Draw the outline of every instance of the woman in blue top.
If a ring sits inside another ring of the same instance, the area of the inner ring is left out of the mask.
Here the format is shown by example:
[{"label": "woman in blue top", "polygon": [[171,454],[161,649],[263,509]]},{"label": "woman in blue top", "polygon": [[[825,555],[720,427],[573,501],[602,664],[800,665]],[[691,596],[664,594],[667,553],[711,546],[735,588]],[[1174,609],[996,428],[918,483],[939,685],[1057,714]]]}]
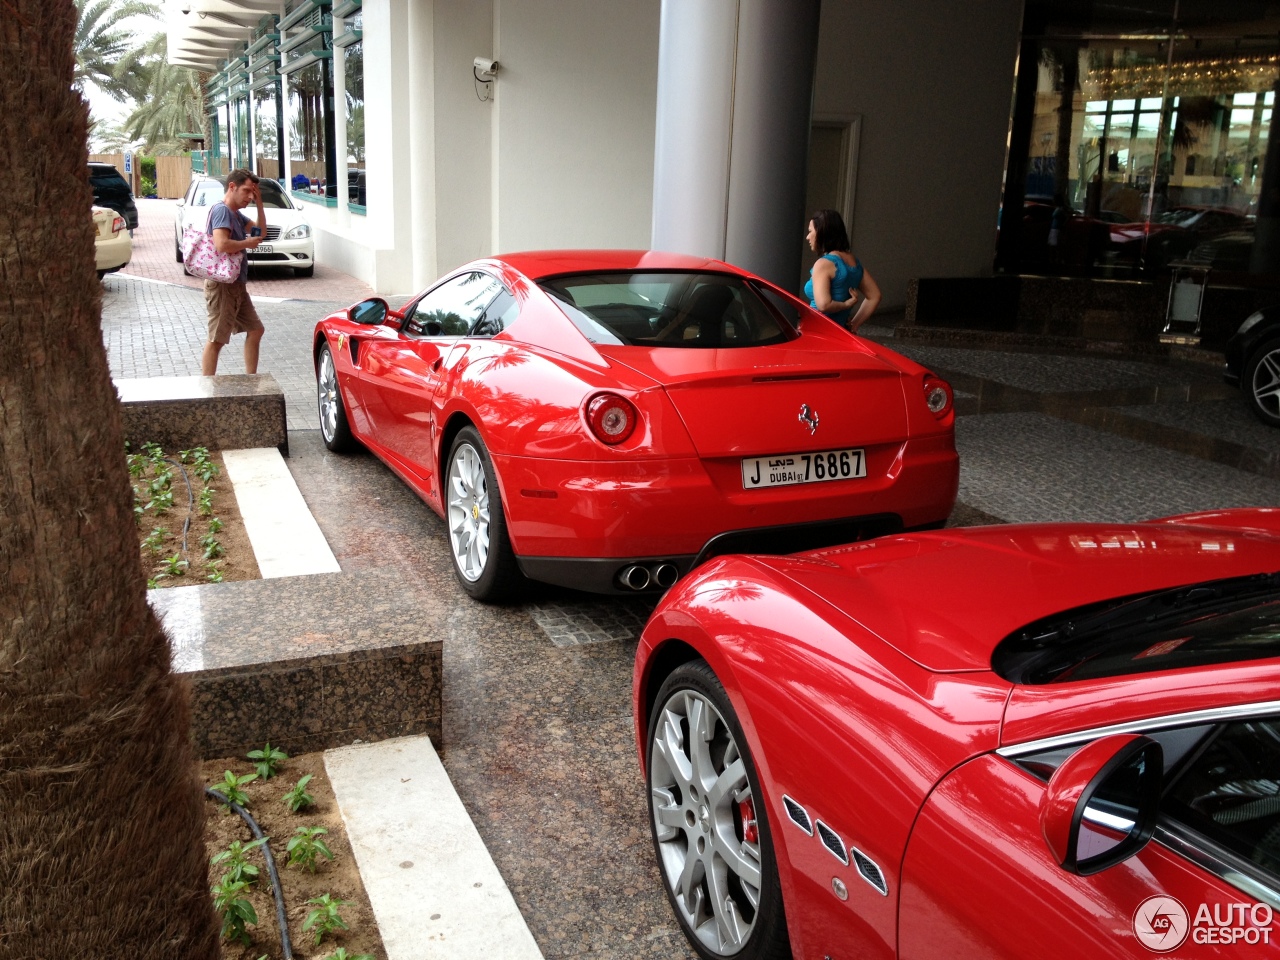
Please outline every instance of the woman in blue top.
[{"label": "woman in blue top", "polygon": [[814,213],[808,225],[807,239],[811,249],[822,254],[811,269],[811,276],[804,289],[812,307],[854,332],[871,316],[881,300],[879,288],[860,262],[849,251],[848,235],[841,215],[836,210],[824,209]]}]

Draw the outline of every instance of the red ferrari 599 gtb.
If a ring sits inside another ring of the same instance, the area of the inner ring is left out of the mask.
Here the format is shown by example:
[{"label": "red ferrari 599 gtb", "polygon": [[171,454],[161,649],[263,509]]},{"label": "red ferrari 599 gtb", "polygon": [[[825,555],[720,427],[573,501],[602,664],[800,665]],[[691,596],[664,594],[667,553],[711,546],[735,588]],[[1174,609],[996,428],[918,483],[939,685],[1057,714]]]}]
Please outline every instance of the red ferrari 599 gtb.
[{"label": "red ferrari 599 gtb", "polygon": [[491,601],[511,595],[524,577],[606,594],[665,589],[705,558],[730,551],[784,552],[944,523],[954,505],[958,476],[951,388],[920,365],[844,330],[791,295],[723,262],[652,252],[572,251],[515,254],[465,265],[395,312],[376,297],[324,318],[314,330],[321,435],[334,451],[363,442],[446,520],[457,578],[471,596]]}]

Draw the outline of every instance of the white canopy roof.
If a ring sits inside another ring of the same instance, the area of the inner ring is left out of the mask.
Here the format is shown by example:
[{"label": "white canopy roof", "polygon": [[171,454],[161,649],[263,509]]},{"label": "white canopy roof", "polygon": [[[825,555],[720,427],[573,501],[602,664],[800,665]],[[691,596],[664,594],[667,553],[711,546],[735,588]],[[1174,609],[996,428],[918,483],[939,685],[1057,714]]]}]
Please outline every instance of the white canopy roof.
[{"label": "white canopy roof", "polygon": [[164,10],[168,40],[168,62],[209,72],[216,70],[221,62],[240,49],[242,44],[249,38],[264,15],[283,13],[283,3],[278,0],[165,0]]}]

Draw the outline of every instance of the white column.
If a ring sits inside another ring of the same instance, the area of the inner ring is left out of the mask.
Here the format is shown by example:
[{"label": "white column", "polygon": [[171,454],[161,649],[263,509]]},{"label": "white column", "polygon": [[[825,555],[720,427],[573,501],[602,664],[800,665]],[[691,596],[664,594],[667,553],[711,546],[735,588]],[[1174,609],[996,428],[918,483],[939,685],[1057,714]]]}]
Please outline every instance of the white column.
[{"label": "white column", "polygon": [[[345,231],[349,226],[350,216],[347,206],[348,191],[347,180],[347,156],[345,49],[334,45],[332,51],[331,72],[334,94],[331,107],[334,111],[335,151],[336,163],[335,176],[338,201],[336,219]],[[345,29],[345,18],[333,17],[332,22],[332,35],[335,40]]]},{"label": "white column", "polygon": [[434,0],[408,0],[408,65],[407,76],[410,112],[409,145],[412,275],[414,290],[424,287],[437,277],[436,234],[435,94],[434,48]]},{"label": "white column", "polygon": [[790,288],[796,286],[796,246],[802,232],[808,141],[821,0],[663,0],[660,33],[652,244],[654,248],[725,259]]}]

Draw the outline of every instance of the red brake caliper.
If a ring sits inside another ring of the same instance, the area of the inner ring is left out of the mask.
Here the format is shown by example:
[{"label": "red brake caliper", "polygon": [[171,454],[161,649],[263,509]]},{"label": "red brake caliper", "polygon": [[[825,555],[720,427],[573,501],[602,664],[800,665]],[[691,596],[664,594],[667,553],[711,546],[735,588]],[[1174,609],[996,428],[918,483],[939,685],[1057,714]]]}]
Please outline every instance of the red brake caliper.
[{"label": "red brake caliper", "polygon": [[738,804],[743,830],[743,841],[751,843],[758,843],[758,828],[752,799],[748,797],[747,799],[741,800]]}]

